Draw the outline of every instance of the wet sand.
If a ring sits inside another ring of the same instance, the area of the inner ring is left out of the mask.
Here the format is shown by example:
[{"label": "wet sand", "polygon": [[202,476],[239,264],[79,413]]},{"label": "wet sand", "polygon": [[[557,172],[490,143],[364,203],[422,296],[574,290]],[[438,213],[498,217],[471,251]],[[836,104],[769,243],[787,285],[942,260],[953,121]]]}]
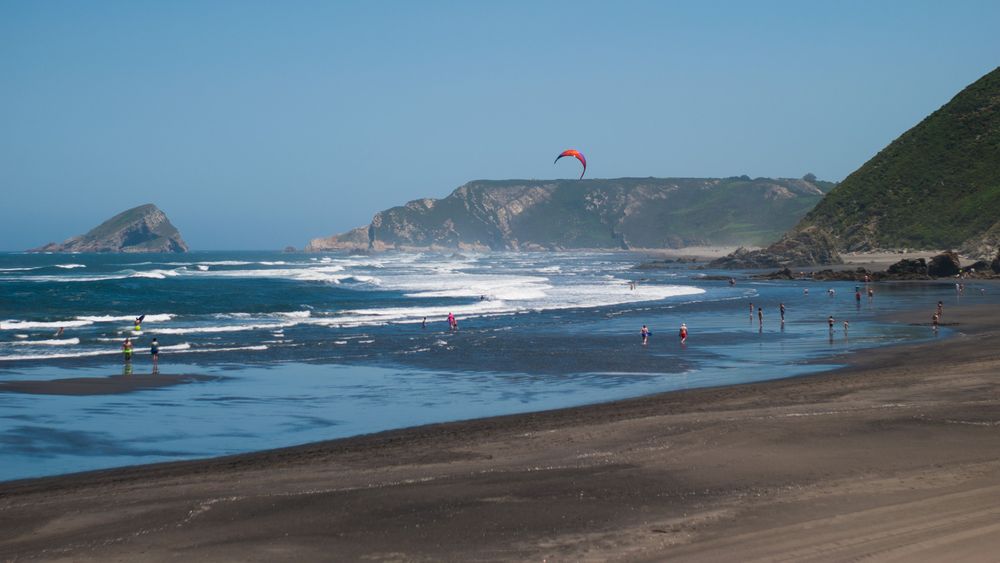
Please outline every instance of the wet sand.
[{"label": "wet sand", "polygon": [[14,380],[0,383],[0,392],[12,392],[17,393],[74,396],[116,394],[166,387],[181,384],[222,379],[217,376],[211,376],[184,374],[134,374],[130,375],[115,375],[104,377],[67,378],[54,380]]},{"label": "wet sand", "polygon": [[[1000,352],[999,307],[949,307],[944,318],[959,334],[919,345],[863,351],[846,368],[819,375],[731,387],[685,391],[586,407],[426,426],[298,447],[201,461],[172,463],[0,484],[0,559],[159,561],[173,559],[225,561],[377,560],[538,560],[715,561],[875,559],[909,561],[990,560],[1000,551]],[[900,320],[925,324],[927,315],[921,310]]]}]

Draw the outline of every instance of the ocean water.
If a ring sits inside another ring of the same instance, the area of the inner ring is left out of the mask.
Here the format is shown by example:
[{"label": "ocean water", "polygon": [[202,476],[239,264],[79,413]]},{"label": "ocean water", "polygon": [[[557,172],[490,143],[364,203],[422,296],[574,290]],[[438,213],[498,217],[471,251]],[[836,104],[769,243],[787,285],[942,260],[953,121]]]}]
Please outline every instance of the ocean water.
[{"label": "ocean water", "polygon": [[[586,404],[685,388],[722,385],[801,375],[830,367],[834,355],[881,345],[938,337],[926,327],[882,322],[880,313],[926,305],[929,318],[937,301],[953,302],[996,299],[993,292],[971,284],[960,297],[951,282],[875,284],[875,299],[855,302],[853,282],[755,282],[736,272],[736,286],[704,277],[721,274],[683,264],[654,271],[633,269],[646,257],[631,253],[348,254],[290,254],[270,252],[199,252],[181,255],[56,255],[0,254],[0,382],[122,375],[141,379],[152,372],[149,343],[155,336],[161,345],[160,373],[206,375],[200,382],[112,395],[69,396],[0,392],[0,480],[252,451],[427,423]],[[137,352],[130,364],[123,363],[119,350],[125,336],[134,339]],[[764,307],[764,325],[748,312],[750,302]],[[689,341],[682,346],[676,334],[681,321],[689,326]],[[654,333],[644,347],[638,333],[643,323]],[[450,331],[445,319],[450,312],[458,318],[458,331]],[[146,314],[141,333],[134,333],[132,319]],[[779,323],[778,303],[787,305],[786,323]],[[828,314],[838,319],[833,332],[826,327]]]}]

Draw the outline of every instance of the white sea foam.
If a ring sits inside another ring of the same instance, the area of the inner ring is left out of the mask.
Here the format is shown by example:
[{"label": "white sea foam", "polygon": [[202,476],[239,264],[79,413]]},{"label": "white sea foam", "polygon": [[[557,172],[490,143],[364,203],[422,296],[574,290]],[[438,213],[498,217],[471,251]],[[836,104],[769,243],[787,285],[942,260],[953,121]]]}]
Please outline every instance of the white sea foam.
[{"label": "white sea foam", "polygon": [[93,321],[83,320],[47,321],[31,321],[8,320],[4,321],[0,321],[0,330],[23,330],[36,329],[71,328],[85,326],[93,324]]},{"label": "white sea foam", "polygon": [[0,268],[0,272],[5,272],[26,271],[35,270],[41,267],[15,267],[13,268]]},{"label": "white sea foam", "polygon": [[72,345],[76,345],[80,343],[79,338],[69,338],[65,339],[30,340],[24,340],[12,342],[10,344],[21,345],[42,345],[49,346]]},{"label": "white sea foam", "polygon": [[[122,321],[131,322],[135,320],[138,315],[124,315],[120,316],[106,315],[101,316],[76,316],[77,320],[96,322],[115,322]],[[149,322],[165,322],[170,320],[176,316],[173,314],[165,313],[163,314],[147,314],[143,320],[144,323]]]},{"label": "white sea foam", "polygon": [[134,272],[128,275],[128,277],[133,278],[164,279],[180,275],[180,273],[176,270],[170,270],[154,269],[154,270]]},{"label": "white sea foam", "polygon": [[56,267],[66,269],[84,268],[87,266],[83,264],[74,264],[70,263],[72,264],[58,264],[54,266]]},{"label": "white sea foam", "polygon": [[[50,353],[0,355],[0,361],[17,361],[42,360],[90,357],[108,355],[116,355],[122,352],[118,349],[109,349],[102,350],[90,350],[67,353],[60,352]],[[263,351],[269,348],[265,345],[213,348],[192,348],[188,342],[176,345],[162,346],[159,350],[189,353],[208,353],[238,351]],[[137,350],[136,355],[149,354],[148,350]]]},{"label": "white sea foam", "polygon": [[157,328],[150,331],[156,334],[180,335],[187,334],[218,333],[252,331],[262,327],[257,327],[253,325],[232,325],[230,326],[214,326],[198,327],[176,328]]},{"label": "white sea foam", "polygon": [[203,271],[208,271],[210,267],[209,265],[202,264],[198,264],[197,266],[198,270]]},{"label": "white sea foam", "polygon": [[70,353],[42,353],[36,354],[8,355],[0,356],[0,361],[15,361],[38,360],[43,360],[67,358],[76,358],[118,354],[120,350],[92,350]]}]

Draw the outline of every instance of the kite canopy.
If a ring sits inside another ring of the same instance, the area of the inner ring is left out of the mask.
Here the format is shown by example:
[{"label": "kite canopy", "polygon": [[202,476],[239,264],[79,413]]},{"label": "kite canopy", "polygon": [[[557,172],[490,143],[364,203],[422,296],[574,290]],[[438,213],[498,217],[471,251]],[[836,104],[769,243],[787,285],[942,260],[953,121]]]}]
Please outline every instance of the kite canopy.
[{"label": "kite canopy", "polygon": [[587,165],[585,156],[577,150],[573,149],[568,149],[559,154],[555,160],[554,163],[558,161],[561,158],[569,156],[575,157],[577,159],[582,163],[583,167],[583,171],[581,173],[580,178],[581,180],[586,170]]}]

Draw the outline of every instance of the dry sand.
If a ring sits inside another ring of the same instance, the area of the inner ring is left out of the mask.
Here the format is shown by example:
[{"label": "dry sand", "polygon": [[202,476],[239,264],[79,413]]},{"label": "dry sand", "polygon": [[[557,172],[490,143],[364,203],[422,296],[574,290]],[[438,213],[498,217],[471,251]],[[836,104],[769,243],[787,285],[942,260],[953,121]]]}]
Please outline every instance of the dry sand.
[{"label": "dry sand", "polygon": [[1000,552],[1000,343],[996,322],[1000,307],[953,308],[945,317],[961,334],[926,344],[864,351],[845,370],[767,383],[674,393],[580,408],[427,426],[261,453],[0,484],[0,558],[87,561],[527,560],[726,561],[832,561],[866,558],[882,561],[995,560]]}]

